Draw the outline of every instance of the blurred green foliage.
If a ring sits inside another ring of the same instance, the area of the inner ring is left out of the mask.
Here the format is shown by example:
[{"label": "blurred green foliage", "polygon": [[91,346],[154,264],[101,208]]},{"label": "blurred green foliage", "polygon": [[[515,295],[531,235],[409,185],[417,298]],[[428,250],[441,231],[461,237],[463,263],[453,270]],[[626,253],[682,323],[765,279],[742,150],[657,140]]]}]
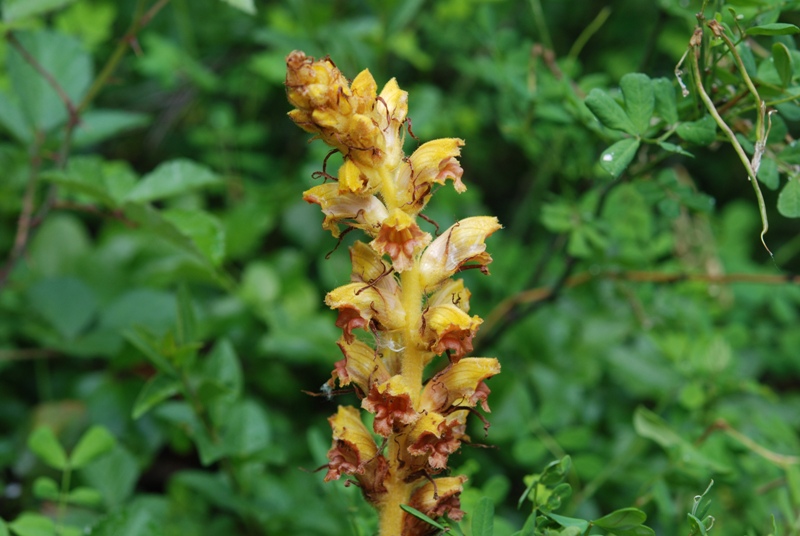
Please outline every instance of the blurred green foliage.
[{"label": "blurred green foliage", "polygon": [[[321,483],[330,438],[326,420],[338,402],[303,392],[319,390],[337,359],[335,316],[323,306],[324,293],[348,279],[348,254],[322,231],[318,211],[300,200],[327,153],[285,118],[284,57],[293,49],[331,58],[349,77],[368,67],[380,83],[394,76],[408,93],[414,134],[421,140],[450,136],[464,137],[465,195],[440,190],[426,215],[445,227],[467,215],[496,214],[506,228],[490,239],[492,277],[467,272],[474,311],[486,319],[475,352],[500,358],[504,373],[494,379],[488,438],[474,422],[473,441],[452,463],[471,478],[462,497],[464,534],[648,534],[636,506],[657,534],[800,534],[800,353],[798,268],[800,200],[798,128],[800,59],[795,40],[800,2],[784,0],[616,0],[594,1],[367,0],[258,2],[244,0],[3,0],[0,87],[0,283],[0,535],[126,534],[374,534],[376,520],[354,486]],[[687,62],[679,79],[689,87],[685,98],[673,71],[689,45],[698,12],[728,28],[739,56],[770,111],[768,136],[758,149],[757,107],[724,42],[705,31],[700,54],[703,87],[736,137],[729,140],[703,105]],[[737,143],[750,155],[763,151],[759,175],[771,231],[765,236],[774,258],[759,243],[759,207],[743,165],[730,148]]]}]

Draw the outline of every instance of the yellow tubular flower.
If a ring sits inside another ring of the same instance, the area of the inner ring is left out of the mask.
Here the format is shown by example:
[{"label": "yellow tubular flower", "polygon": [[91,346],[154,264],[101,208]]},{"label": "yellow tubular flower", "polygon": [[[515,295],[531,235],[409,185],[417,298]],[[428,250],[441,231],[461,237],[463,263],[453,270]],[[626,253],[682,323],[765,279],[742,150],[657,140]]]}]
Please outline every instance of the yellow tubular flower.
[{"label": "yellow tubular flower", "polygon": [[388,254],[392,260],[393,267],[398,272],[402,272],[412,268],[416,252],[432,241],[430,234],[423,232],[410,216],[399,209],[395,209],[384,221],[376,239],[370,244],[379,254]]},{"label": "yellow tubular flower", "polygon": [[349,342],[344,337],[337,343],[345,358],[335,364],[335,368],[332,374],[332,380],[338,379],[340,385],[345,386],[355,382],[364,397],[369,392],[372,383],[381,383],[389,379],[390,374],[379,355],[373,349],[363,342],[356,340]]},{"label": "yellow tubular flower", "polygon": [[387,438],[399,426],[415,422],[420,416],[413,406],[410,388],[402,375],[395,375],[385,382],[373,385],[367,397],[362,400],[362,407],[375,415],[373,426],[376,433]]},{"label": "yellow tubular flower", "polygon": [[473,407],[480,402],[484,411],[490,411],[486,399],[490,391],[483,381],[500,373],[500,364],[496,358],[463,358],[458,362],[449,366],[431,378],[424,388],[420,406],[427,411],[440,412],[445,412],[453,407]]},{"label": "yellow tubular flower", "polygon": [[477,316],[470,317],[464,310],[451,303],[447,303],[428,308],[423,317],[426,328],[423,337],[431,351],[438,355],[446,351],[450,351],[451,360],[457,361],[473,349],[472,340],[482,320]]},{"label": "yellow tubular flower", "polygon": [[465,268],[466,263],[472,262],[484,272],[488,273],[487,265],[492,261],[491,256],[485,252],[485,239],[496,231],[502,228],[496,217],[481,216],[463,219],[452,226],[429,245],[420,259],[420,269],[422,273],[423,287],[432,290],[437,285],[457,272]]},{"label": "yellow tubular flower", "polygon": [[335,183],[325,183],[312,188],[303,193],[303,198],[306,202],[320,205],[326,217],[323,223],[323,228],[331,231],[334,237],[338,237],[340,233],[338,225],[346,220],[353,220],[348,225],[361,229],[370,234],[376,234],[381,227],[381,223],[388,215],[386,208],[376,196],[361,196],[347,193],[342,195],[339,191],[339,186]]}]

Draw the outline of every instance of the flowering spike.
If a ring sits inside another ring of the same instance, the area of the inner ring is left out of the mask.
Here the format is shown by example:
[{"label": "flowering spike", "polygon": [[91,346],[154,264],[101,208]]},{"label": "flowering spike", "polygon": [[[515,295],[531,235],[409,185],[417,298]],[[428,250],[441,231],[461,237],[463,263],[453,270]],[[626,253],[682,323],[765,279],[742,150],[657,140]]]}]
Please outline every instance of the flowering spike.
[{"label": "flowering spike", "polygon": [[[338,238],[342,233],[341,226],[363,230],[370,242],[357,242],[349,249],[352,268],[349,282],[327,293],[326,304],[338,312],[336,324],[343,332],[338,344],[345,358],[336,363],[327,387],[354,385],[363,410],[373,414],[373,430],[384,439],[385,449],[377,446],[356,408],[343,407],[329,420],[334,434],[325,481],[351,475],[380,515],[380,536],[412,536],[430,534],[433,527],[399,508],[406,503],[434,519],[446,515],[457,521],[463,516],[458,498],[466,477],[433,477],[447,470],[449,458],[466,439],[466,418],[479,403],[488,413],[486,381],[501,370],[495,358],[469,358],[473,338],[482,320],[469,314],[470,294],[463,281],[450,279],[455,273],[475,265],[487,274],[491,256],[486,252],[485,239],[501,227],[495,217],[470,217],[456,223],[434,240],[416,222],[432,197],[433,187],[451,180],[457,193],[465,191],[459,159],[464,142],[458,137],[424,142],[410,157],[403,154],[404,126],[408,120],[408,95],[392,78],[379,93],[373,76],[365,69],[350,84],[329,59],[315,60],[296,50],[287,57],[286,95],[295,108],[288,117],[342,154],[343,162],[335,178],[324,170],[315,174],[333,180],[305,191],[304,200],[319,205],[325,216],[322,226]],[[436,356],[446,352],[452,362],[424,384],[423,369]]]}]

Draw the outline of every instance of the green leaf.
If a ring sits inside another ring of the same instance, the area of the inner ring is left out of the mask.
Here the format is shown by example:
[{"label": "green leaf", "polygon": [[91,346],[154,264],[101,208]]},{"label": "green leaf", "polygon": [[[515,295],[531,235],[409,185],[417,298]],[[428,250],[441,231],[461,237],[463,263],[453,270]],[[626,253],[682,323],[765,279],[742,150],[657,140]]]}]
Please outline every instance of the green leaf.
[{"label": "green leaf", "polygon": [[3,5],[3,19],[6,23],[28,17],[41,15],[53,10],[63,7],[75,2],[77,0],[4,0]]},{"label": "green leaf", "polygon": [[19,141],[25,145],[31,144],[34,140],[34,132],[27,120],[18,102],[4,92],[0,90],[0,123],[12,135]]},{"label": "green leaf", "polygon": [[651,528],[643,525],[639,525],[624,529],[616,529],[612,532],[614,536],[655,536],[655,531]]},{"label": "green leaf", "polygon": [[676,95],[676,91],[672,82],[668,78],[661,78],[653,79],[652,82],[655,100],[655,113],[660,117],[668,124],[673,124],[678,122],[678,116]]},{"label": "green leaf", "polygon": [[154,514],[145,505],[138,503],[124,507],[103,518],[101,522],[95,526],[91,532],[91,536],[159,536],[164,534],[163,527],[158,524]]},{"label": "green leaf", "polygon": [[82,156],[77,156],[70,159],[65,170],[53,170],[41,174],[42,179],[58,185],[68,191],[86,195],[108,207],[116,207],[116,202],[114,198],[109,192],[105,182],[101,159],[96,157]]},{"label": "green leaf", "polygon": [[110,511],[120,507],[132,494],[140,475],[139,462],[128,450],[118,443],[108,454],[95,460],[82,469],[81,474],[84,482],[101,493],[105,505]]},{"label": "green leaf", "polygon": [[647,75],[640,73],[628,73],[621,78],[620,83],[620,87],[624,96],[625,108],[628,116],[636,129],[636,133],[641,135],[649,128],[651,119],[655,108],[655,98],[653,86],[651,80]]},{"label": "green leaf", "polygon": [[800,165],[800,143],[796,140],[786,146],[777,156],[778,160],[782,161],[788,164],[795,165]]},{"label": "green leaf", "polygon": [[176,338],[179,345],[189,344],[195,341],[196,332],[196,318],[190,292],[186,284],[181,284],[178,289],[177,300],[177,331]]},{"label": "green leaf", "polygon": [[70,465],[74,468],[80,468],[97,458],[107,453],[113,448],[116,443],[115,437],[103,426],[95,425],[88,430],[80,439],[70,456]]},{"label": "green leaf", "polygon": [[128,195],[126,201],[140,203],[155,201],[183,194],[190,191],[203,188],[220,183],[220,177],[208,167],[186,159],[177,159],[162,164],[150,173],[144,176]]},{"label": "green leaf", "polygon": [[52,519],[39,514],[24,512],[12,522],[7,525],[16,536],[56,536],[56,528]]},{"label": "green leaf", "polygon": [[266,413],[262,407],[254,401],[246,400],[237,403],[226,409],[224,415],[225,421],[222,425],[221,435],[225,454],[244,458],[258,453],[269,447],[271,440],[271,430],[269,421]]},{"label": "green leaf", "polygon": [[770,189],[775,190],[779,187],[780,183],[779,170],[776,161],[771,158],[764,158],[761,162],[757,175],[759,181]]},{"label": "green leaf", "polygon": [[92,289],[81,280],[71,277],[54,277],[42,279],[32,286],[27,293],[28,303],[36,312],[58,331],[64,339],[71,340],[87,328],[94,317],[97,310],[97,300]]},{"label": "green leaf", "polygon": [[59,485],[53,478],[41,476],[34,481],[33,488],[33,493],[36,498],[52,501],[57,501],[60,495]]},{"label": "green leaf", "polygon": [[679,154],[690,157],[694,158],[693,154],[687,151],[680,146],[669,142],[665,142],[661,141],[663,142],[658,142],[658,145],[663,149],[669,152]]},{"label": "green leaf", "polygon": [[213,348],[202,367],[203,382],[216,386],[215,392],[221,393],[230,398],[238,398],[241,394],[243,383],[243,375],[239,359],[232,345],[228,339],[223,338]]},{"label": "green leaf", "polygon": [[618,530],[625,530],[640,525],[646,521],[646,514],[640,510],[633,508],[622,508],[591,522],[596,526],[616,532]]},{"label": "green leaf", "polygon": [[493,536],[494,530],[494,506],[491,500],[487,497],[482,497],[475,506],[472,513],[473,517],[471,526],[473,536]]},{"label": "green leaf", "polygon": [[567,455],[558,460],[549,463],[540,475],[539,482],[545,486],[549,487],[553,487],[563,482],[567,475],[571,467],[571,457]]},{"label": "green leaf", "polygon": [[432,519],[426,515],[412,507],[401,503],[400,508],[406,512],[436,528],[440,530],[445,530],[445,527]]},{"label": "green leaf", "polygon": [[770,23],[772,24],[767,24],[750,27],[746,30],[746,34],[751,36],[754,35],[786,35],[800,33],[800,27],[786,23]]},{"label": "green leaf", "polygon": [[[15,34],[21,45],[52,78],[56,80],[73,106],[77,105],[87,89],[93,77],[91,58],[78,41],[63,34],[46,31],[40,31],[33,33],[19,32]],[[23,112],[29,123],[37,129],[46,132],[64,123],[68,117],[66,104],[51,85],[13,46],[8,49],[8,73]]]},{"label": "green leaf", "polygon": [[159,371],[173,377],[177,377],[178,373],[173,365],[166,356],[164,356],[159,348],[156,340],[142,329],[136,328],[125,330],[123,334],[126,340],[136,348],[155,365]]},{"label": "green leaf", "polygon": [[9,536],[9,531],[8,526],[4,520],[0,518],[0,536]]},{"label": "green leaf", "polygon": [[256,9],[253,0],[221,0],[224,2],[239,10],[251,15],[256,15]]},{"label": "green leaf", "polygon": [[68,459],[65,450],[59,442],[51,428],[47,426],[40,426],[34,430],[28,439],[28,446],[33,453],[48,465],[56,469],[65,470],[68,466]]},{"label": "green leaf", "polygon": [[67,497],[67,502],[78,506],[95,507],[100,506],[103,502],[103,498],[99,491],[92,488],[84,487],[77,487],[70,491]]},{"label": "green leaf", "polygon": [[779,194],[777,206],[779,213],[785,217],[790,218],[796,218],[800,217],[800,176],[796,175],[791,175],[788,181]]},{"label": "green leaf", "polygon": [[545,515],[559,524],[563,527],[577,527],[581,533],[585,533],[588,529],[590,525],[589,521],[583,519],[573,518],[565,516],[554,514],[550,512],[545,512],[544,515]]},{"label": "green leaf", "polygon": [[222,262],[225,252],[225,237],[224,228],[217,218],[202,210],[180,209],[162,211],[162,217],[176,228],[182,234],[191,240],[197,249],[213,266],[217,266]]},{"label": "green leaf", "polygon": [[161,402],[179,393],[181,385],[180,381],[161,373],[159,373],[149,379],[140,392],[134,404],[132,415],[132,419],[138,419],[149,411]]},{"label": "green leaf", "polygon": [[776,69],[781,79],[781,87],[787,87],[791,81],[793,73],[792,58],[788,47],[782,43],[777,42],[772,45],[772,58]]},{"label": "green leaf", "polygon": [[637,133],[636,128],[630,118],[622,107],[606,92],[600,89],[596,88],[591,90],[585,101],[586,105],[599,120],[602,124],[609,128],[622,131],[632,135]]},{"label": "green leaf", "polygon": [[612,176],[616,179],[622,174],[634,158],[640,145],[639,139],[635,138],[626,138],[615,143],[605,150],[602,154],[600,160],[600,166]]},{"label": "green leaf", "polygon": [[676,132],[681,138],[689,142],[699,145],[707,145],[716,140],[716,130],[717,126],[712,116],[706,114],[702,119],[691,122],[685,122],[678,125]]},{"label": "green leaf", "polygon": [[707,530],[703,522],[699,519],[690,513],[687,513],[687,515],[691,529],[691,534],[696,535],[707,536]]},{"label": "green leaf", "polygon": [[136,129],[145,126],[150,122],[150,118],[146,114],[119,110],[89,110],[81,115],[81,121],[74,130],[73,143],[75,147],[85,147],[97,144],[123,132]]}]

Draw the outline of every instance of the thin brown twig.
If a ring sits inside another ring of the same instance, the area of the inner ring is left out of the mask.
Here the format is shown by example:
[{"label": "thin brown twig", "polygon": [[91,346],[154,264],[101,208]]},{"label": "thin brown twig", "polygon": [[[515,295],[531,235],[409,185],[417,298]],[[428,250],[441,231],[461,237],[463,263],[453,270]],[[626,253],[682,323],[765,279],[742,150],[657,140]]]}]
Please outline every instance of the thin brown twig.
[{"label": "thin brown twig", "polygon": [[[800,284],[800,275],[784,274],[729,274],[725,275],[701,273],[696,274],[642,271],[618,271],[596,272],[587,271],[568,277],[564,282],[561,288],[574,288],[600,279],[621,281],[663,283],[667,284],[683,282],[702,282],[712,284],[752,283],[753,284]],[[556,286],[547,286],[526,290],[501,302],[486,318],[483,327],[488,332],[511,311],[521,305],[542,302],[552,298],[556,292]]]},{"label": "thin brown twig", "polygon": [[66,108],[69,115],[69,122],[77,124],[79,119],[78,110],[67,93],[61,85],[52,75],[48,70],[43,67],[35,57],[26,50],[16,37],[13,32],[6,33],[6,39],[17,51],[23,58],[56,92]]}]

